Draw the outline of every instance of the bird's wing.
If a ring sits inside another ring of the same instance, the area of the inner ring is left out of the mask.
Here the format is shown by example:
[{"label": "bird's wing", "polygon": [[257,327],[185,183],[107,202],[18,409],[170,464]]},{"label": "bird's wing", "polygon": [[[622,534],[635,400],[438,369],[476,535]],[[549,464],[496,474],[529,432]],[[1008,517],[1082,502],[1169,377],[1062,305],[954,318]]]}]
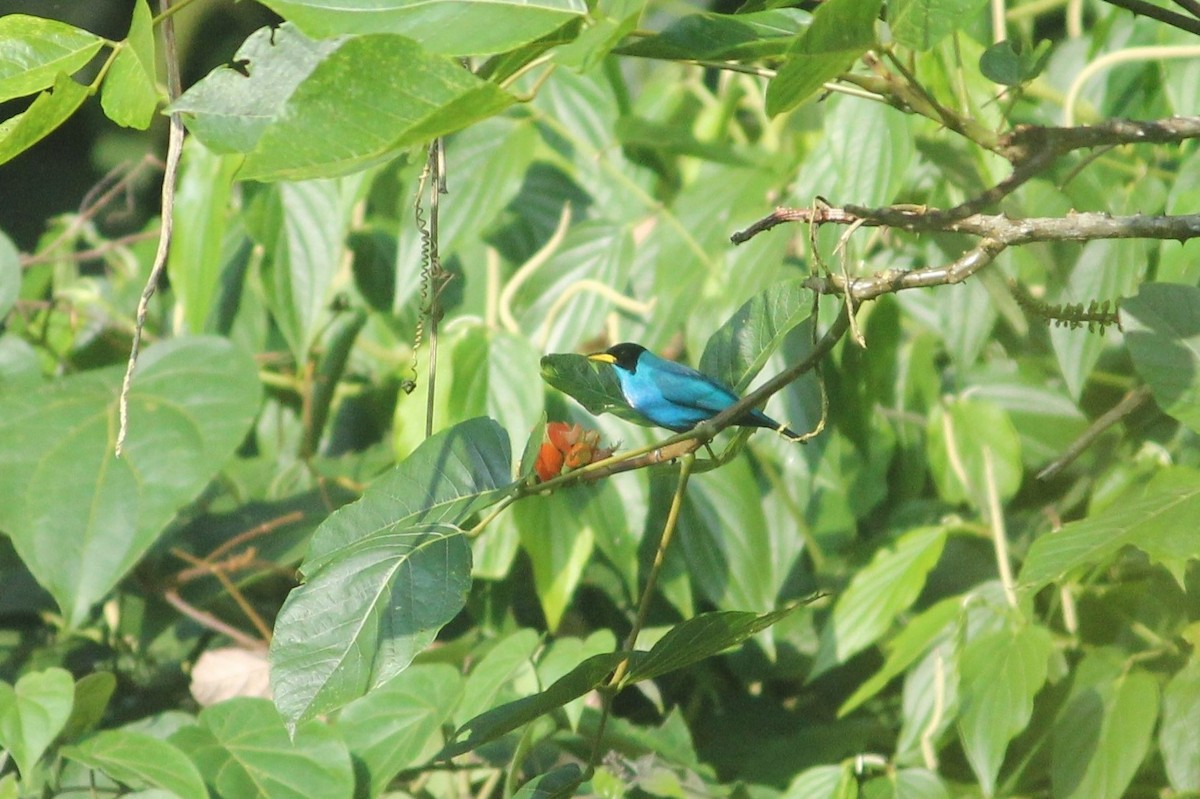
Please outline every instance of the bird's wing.
[{"label": "bird's wing", "polygon": [[737,401],[738,397],[729,389],[711,378],[685,365],[659,358],[655,358],[653,363],[649,364],[654,381],[662,395],[667,401],[686,407],[699,409],[715,415]]}]

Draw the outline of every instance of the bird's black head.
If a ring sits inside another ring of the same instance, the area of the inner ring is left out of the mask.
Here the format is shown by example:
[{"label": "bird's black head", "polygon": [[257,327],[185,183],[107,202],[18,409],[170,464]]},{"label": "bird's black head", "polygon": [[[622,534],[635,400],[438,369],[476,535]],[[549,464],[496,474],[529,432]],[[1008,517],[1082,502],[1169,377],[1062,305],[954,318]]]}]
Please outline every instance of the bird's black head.
[{"label": "bird's black head", "polygon": [[642,353],[646,351],[644,347],[635,343],[625,342],[613,346],[604,352],[588,355],[589,359],[611,364],[632,373],[636,372],[638,360]]}]

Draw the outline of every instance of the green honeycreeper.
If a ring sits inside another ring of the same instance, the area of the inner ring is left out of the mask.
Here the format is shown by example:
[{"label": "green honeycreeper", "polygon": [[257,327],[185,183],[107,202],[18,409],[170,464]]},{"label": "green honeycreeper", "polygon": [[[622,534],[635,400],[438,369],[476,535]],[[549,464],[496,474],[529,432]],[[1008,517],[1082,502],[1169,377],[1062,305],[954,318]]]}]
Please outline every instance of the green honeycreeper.
[{"label": "green honeycreeper", "polygon": [[[587,355],[590,360],[612,365],[626,402],[651,424],[676,432],[684,432],[733,405],[739,398],[733,390],[715,379],[685,365],[661,358],[635,343],[625,342],[616,345],[603,352]],[[799,439],[798,434],[756,409],[749,409],[735,421],[736,425],[771,429],[790,439]]]}]

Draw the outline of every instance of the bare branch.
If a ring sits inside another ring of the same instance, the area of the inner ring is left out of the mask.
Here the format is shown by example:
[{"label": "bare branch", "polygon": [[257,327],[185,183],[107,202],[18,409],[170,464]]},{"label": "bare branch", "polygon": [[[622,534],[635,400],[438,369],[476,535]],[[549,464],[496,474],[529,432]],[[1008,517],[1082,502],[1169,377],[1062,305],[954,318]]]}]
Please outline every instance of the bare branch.
[{"label": "bare branch", "polygon": [[1157,6],[1143,0],[1103,0],[1107,3],[1130,11],[1138,15],[1149,17],[1184,31],[1200,35],[1200,20]]}]

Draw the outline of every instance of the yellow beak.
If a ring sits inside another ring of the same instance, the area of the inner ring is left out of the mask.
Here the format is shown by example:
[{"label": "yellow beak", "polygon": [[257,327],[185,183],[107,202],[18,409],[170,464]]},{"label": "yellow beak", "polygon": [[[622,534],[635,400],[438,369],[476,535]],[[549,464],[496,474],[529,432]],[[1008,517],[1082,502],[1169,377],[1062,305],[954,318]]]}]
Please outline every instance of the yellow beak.
[{"label": "yellow beak", "polygon": [[587,355],[586,357],[590,360],[610,364],[616,364],[616,358],[612,355],[606,352],[600,352]]}]

